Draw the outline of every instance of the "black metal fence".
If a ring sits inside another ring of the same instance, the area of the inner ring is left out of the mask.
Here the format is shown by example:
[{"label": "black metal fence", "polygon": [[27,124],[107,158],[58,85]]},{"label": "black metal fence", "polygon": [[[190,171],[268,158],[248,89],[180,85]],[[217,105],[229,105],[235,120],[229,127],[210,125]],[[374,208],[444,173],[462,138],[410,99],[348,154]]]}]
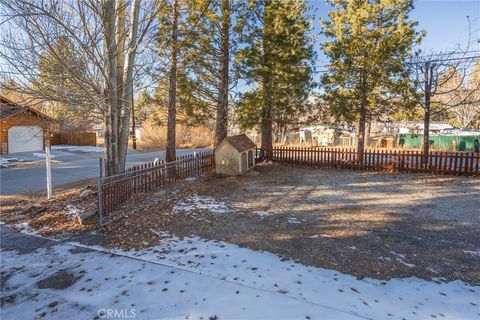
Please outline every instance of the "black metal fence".
[{"label": "black metal fence", "polygon": [[135,196],[163,189],[168,193],[168,186],[178,181],[193,177],[198,179],[202,173],[209,173],[215,170],[214,152],[201,152],[190,155],[178,157],[176,161],[170,162],[159,161],[144,163],[130,167],[122,173],[105,177],[100,176],[98,183],[98,203],[99,221],[102,224],[109,220],[116,211],[128,208],[134,200]]}]

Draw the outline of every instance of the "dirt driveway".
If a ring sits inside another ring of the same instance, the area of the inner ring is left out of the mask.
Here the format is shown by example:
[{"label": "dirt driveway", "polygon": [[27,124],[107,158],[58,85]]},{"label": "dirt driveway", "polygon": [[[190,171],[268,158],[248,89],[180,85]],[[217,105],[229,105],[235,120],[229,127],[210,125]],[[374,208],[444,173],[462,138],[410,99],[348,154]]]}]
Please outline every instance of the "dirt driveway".
[{"label": "dirt driveway", "polygon": [[159,241],[161,236],[151,230],[167,230],[180,236],[197,235],[204,238],[221,240],[260,250],[264,250],[310,265],[332,269],[361,277],[387,278],[415,276],[426,279],[451,280],[460,279],[472,284],[480,285],[480,179],[460,177],[447,177],[412,174],[396,174],[290,167],[274,164],[260,166],[242,177],[216,177],[188,186],[168,200],[139,209],[105,228],[107,245],[129,249],[148,246]]}]

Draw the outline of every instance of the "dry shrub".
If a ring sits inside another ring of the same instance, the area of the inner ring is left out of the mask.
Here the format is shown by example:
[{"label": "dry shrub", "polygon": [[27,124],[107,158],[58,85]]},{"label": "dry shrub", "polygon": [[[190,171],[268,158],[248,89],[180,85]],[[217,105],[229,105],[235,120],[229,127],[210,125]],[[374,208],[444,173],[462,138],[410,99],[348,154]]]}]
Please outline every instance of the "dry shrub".
[{"label": "dry shrub", "polygon": [[[208,147],[213,144],[214,133],[212,129],[202,126],[188,126],[180,124],[176,126],[176,141],[177,147],[184,148],[195,148]],[[141,138],[138,142],[139,147],[143,149],[164,148],[166,147],[167,137],[167,127],[163,126],[157,126],[150,122],[145,122],[142,127],[142,134]]]}]

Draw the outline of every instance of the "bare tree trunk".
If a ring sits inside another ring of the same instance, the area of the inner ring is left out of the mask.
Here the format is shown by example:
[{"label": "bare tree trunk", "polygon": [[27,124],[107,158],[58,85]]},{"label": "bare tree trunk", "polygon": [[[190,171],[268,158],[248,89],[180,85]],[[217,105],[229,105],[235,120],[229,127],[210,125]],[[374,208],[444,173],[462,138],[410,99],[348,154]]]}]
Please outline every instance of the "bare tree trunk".
[{"label": "bare tree trunk", "polygon": [[272,119],[271,108],[268,102],[265,102],[262,119],[261,126],[261,148],[264,152],[264,157],[268,160],[272,159],[273,144],[272,139],[272,126],[273,122]]},{"label": "bare tree trunk", "polygon": [[[124,170],[125,166],[128,149],[128,145],[130,124],[130,117],[132,108],[131,104],[133,101],[133,70],[137,45],[140,4],[140,0],[134,0],[132,3],[130,17],[130,27],[128,37],[129,41],[122,73],[123,78],[122,81],[122,93],[121,100],[123,108],[123,116],[122,118],[119,139],[119,153],[118,160],[121,170]],[[121,52],[122,56],[125,53]]]},{"label": "bare tree trunk", "polygon": [[217,105],[216,116],[215,147],[227,136],[228,120],[228,109],[229,69],[229,49],[230,43],[229,39],[230,35],[230,13],[231,15],[230,6],[230,0],[222,0],[221,5],[221,10],[222,14],[221,21],[221,30],[220,49],[221,53],[220,60],[220,70],[219,93]]},{"label": "bare tree trunk", "polygon": [[125,27],[126,13],[125,0],[116,0],[116,15],[117,13],[116,22],[116,32],[117,54],[116,74],[117,82],[117,99],[121,100],[123,91],[123,74],[124,70],[125,58],[124,54],[125,48],[126,32]]},{"label": "bare tree trunk", "polygon": [[177,71],[177,55],[178,47],[177,49],[178,27],[178,17],[179,13],[178,8],[178,0],[173,0],[172,15],[171,55],[171,60],[169,84],[169,93],[168,112],[167,135],[166,160],[167,162],[171,161],[175,161],[176,157],[176,140],[175,142],[176,134],[176,93]]},{"label": "bare tree trunk", "polygon": [[362,75],[361,82],[361,89],[360,108],[359,112],[360,116],[358,124],[357,141],[357,162],[361,164],[365,163],[364,162],[365,142],[366,123],[367,119],[367,96],[365,90],[365,86],[366,80],[364,75]]},{"label": "bare tree trunk", "polygon": [[115,0],[105,0],[104,10],[102,18],[105,26],[104,33],[104,41],[106,58],[105,61],[105,71],[107,76],[105,80],[105,92],[104,90],[105,102],[107,107],[105,127],[106,126],[105,138],[106,140],[106,172],[108,176],[119,172],[118,162],[116,161],[118,156],[118,120],[120,115],[118,111],[117,86],[116,69],[117,49],[115,29]]},{"label": "bare tree trunk", "polygon": [[360,118],[358,123],[357,142],[357,162],[363,165],[364,161],[365,143],[366,121],[366,104],[364,100],[362,99],[360,107]]},{"label": "bare tree trunk", "polygon": [[[366,144],[366,148],[368,148],[372,145],[370,144],[371,132],[371,116],[366,122],[366,134],[365,140]],[[374,146],[375,148],[375,145]]]},{"label": "bare tree trunk", "polygon": [[133,93],[131,99],[132,124],[132,146],[134,150],[137,150],[136,137],[136,124],[135,113],[134,104],[134,100]]},{"label": "bare tree trunk", "polygon": [[[263,90],[264,98],[262,110],[261,132],[262,136],[261,143],[261,148],[264,153],[263,157],[268,160],[272,160],[273,147],[272,134],[273,118],[272,120],[271,80],[268,72],[263,77]],[[270,46],[265,35],[263,37],[263,66],[268,70],[270,63],[269,59],[270,51]],[[264,33],[268,32],[268,28],[272,28],[269,10],[270,0],[265,0],[264,25]]]}]

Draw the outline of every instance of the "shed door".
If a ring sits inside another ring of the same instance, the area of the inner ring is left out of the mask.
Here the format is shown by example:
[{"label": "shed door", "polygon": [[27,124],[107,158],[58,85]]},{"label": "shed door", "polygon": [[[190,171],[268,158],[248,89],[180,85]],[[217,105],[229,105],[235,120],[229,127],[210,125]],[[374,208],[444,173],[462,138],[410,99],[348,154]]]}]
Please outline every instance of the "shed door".
[{"label": "shed door", "polygon": [[25,152],[43,150],[43,131],[41,127],[37,126],[14,126],[8,129],[8,153]]}]

